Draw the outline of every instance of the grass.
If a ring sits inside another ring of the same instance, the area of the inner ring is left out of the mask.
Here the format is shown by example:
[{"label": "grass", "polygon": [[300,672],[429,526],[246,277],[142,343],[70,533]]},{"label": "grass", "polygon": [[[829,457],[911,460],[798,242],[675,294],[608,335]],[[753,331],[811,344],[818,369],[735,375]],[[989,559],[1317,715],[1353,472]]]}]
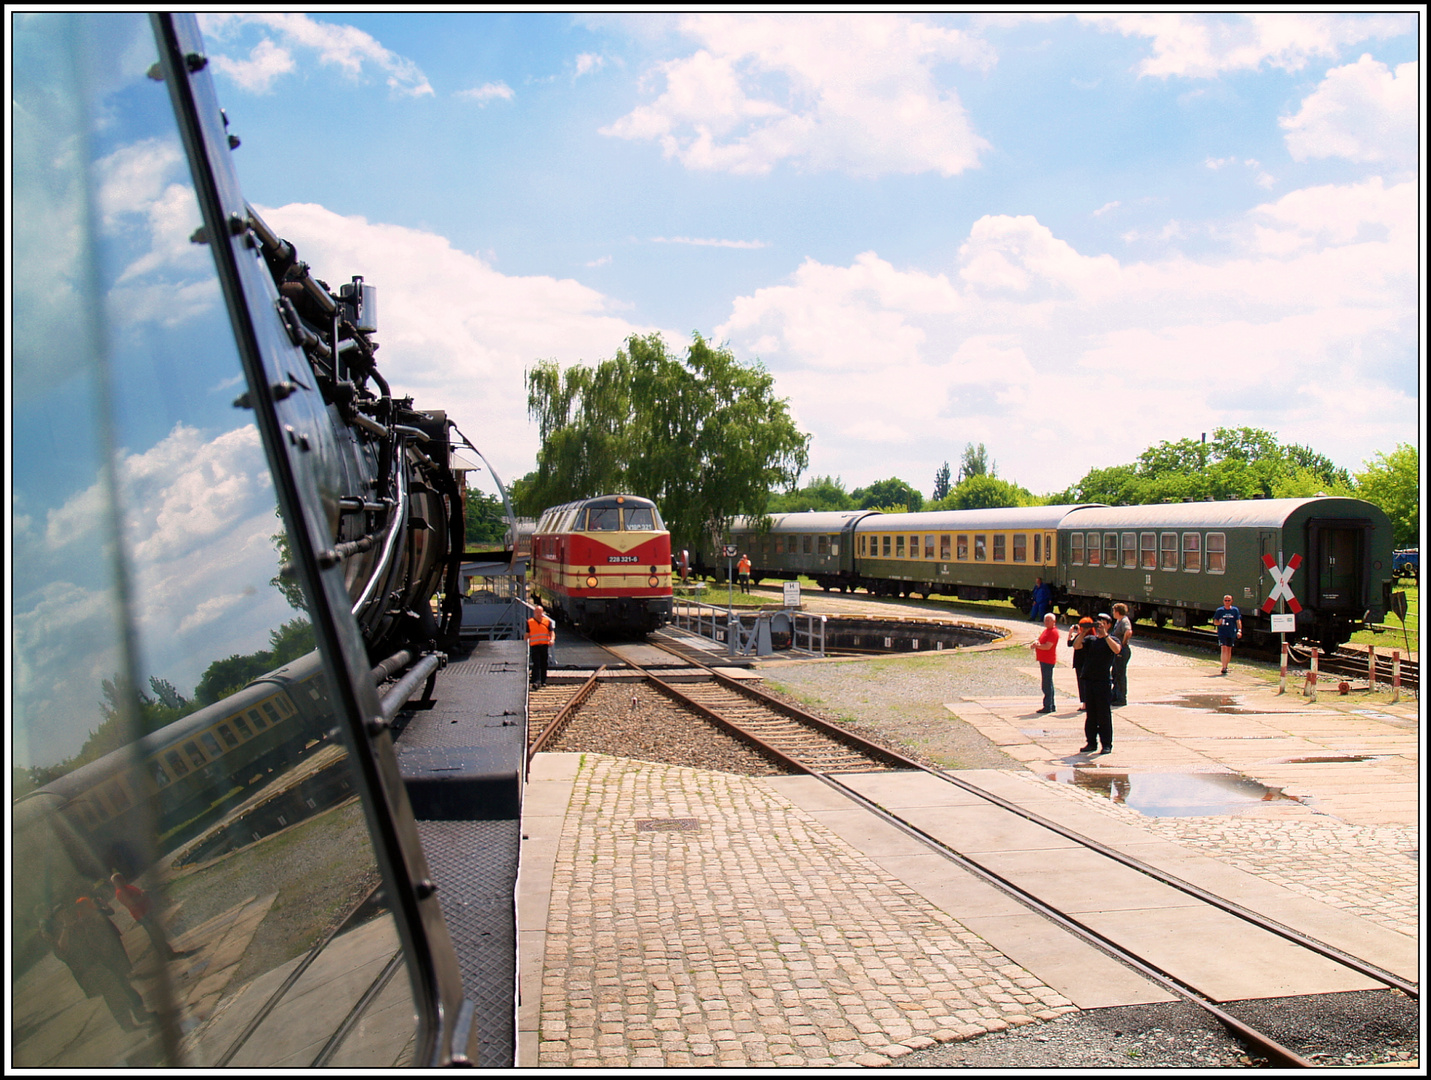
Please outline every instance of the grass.
[{"label": "grass", "polygon": [[1389,611],[1383,622],[1384,630],[1379,633],[1360,631],[1353,635],[1350,641],[1355,644],[1373,645],[1380,651],[1397,649],[1419,653],[1419,581],[1397,586],[1394,591],[1406,593],[1408,611],[1404,631],[1400,620]]}]

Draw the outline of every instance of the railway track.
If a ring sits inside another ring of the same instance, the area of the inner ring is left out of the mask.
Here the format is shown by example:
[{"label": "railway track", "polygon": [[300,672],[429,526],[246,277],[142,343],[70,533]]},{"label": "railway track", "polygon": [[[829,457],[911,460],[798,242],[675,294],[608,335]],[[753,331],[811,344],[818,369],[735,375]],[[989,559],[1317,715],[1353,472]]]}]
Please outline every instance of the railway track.
[{"label": "railway track", "polygon": [[[626,661],[663,694],[793,770],[812,775],[919,842],[1174,995],[1208,1012],[1248,1048],[1248,1053],[1283,1067],[1311,1067],[1312,1063],[1219,1007],[1196,973],[1138,954],[1119,937],[1059,908],[1048,896],[1049,875],[1038,869],[1023,873],[1000,872],[977,855],[959,850],[964,845],[924,828],[863,790],[860,777],[881,773],[912,773],[910,784],[920,776],[953,786],[1029,823],[1140,875],[1223,916],[1229,916],[1252,928],[1250,933],[1278,939],[1279,957],[1315,953],[1313,964],[1331,963],[1414,998],[1420,995],[1416,985],[1348,953],[1205,890],[950,775],[926,767],[708,667],[704,680],[673,683]],[[542,702],[552,717],[534,746],[547,745],[580,705],[575,699],[596,683],[595,674],[584,688]],[[1208,943],[1213,953],[1226,945],[1220,940]]]}]

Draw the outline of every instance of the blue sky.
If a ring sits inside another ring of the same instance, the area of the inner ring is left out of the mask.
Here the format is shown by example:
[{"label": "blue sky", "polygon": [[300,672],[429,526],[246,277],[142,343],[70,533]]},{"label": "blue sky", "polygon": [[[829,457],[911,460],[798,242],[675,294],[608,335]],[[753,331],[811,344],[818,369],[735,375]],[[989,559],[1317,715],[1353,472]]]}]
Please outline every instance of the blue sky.
[{"label": "blue sky", "polygon": [[611,356],[630,332],[661,331],[676,349],[696,330],[766,364],[812,443],[809,474],[839,474],[851,488],[896,474],[928,493],[937,467],[982,441],[1003,475],[1039,492],[1061,489],[1090,468],[1129,460],[1146,445],[1237,424],[1270,428],[1351,468],[1418,435],[1419,26],[1414,15],[650,15],[323,14],[204,16],[219,93],[243,145],[235,157],[247,195],[331,282],[359,273],[379,289],[386,376],[425,406],[447,408],[507,480],[533,468],[538,440],[525,412],[522,373],[537,358],[589,363]]}]

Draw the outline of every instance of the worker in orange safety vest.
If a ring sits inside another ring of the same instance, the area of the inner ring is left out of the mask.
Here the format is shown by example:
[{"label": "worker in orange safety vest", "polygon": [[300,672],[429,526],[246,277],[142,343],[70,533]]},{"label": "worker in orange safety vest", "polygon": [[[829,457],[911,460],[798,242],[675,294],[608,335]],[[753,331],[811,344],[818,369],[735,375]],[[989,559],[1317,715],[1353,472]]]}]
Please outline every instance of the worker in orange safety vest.
[{"label": "worker in orange safety vest", "polygon": [[534,605],[533,612],[527,623],[530,663],[530,678],[532,688],[544,687],[546,681],[550,646],[554,643],[554,623],[547,615],[539,602]]}]

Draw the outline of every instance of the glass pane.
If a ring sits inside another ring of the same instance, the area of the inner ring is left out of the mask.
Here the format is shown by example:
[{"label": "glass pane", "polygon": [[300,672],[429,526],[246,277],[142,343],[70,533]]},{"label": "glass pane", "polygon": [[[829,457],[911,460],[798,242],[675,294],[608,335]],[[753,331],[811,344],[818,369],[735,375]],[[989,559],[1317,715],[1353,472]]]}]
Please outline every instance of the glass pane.
[{"label": "glass pane", "polygon": [[[208,248],[189,241],[202,222],[164,83],[145,77],[157,57],[147,17],[137,14],[14,16],[14,260],[26,270],[14,280],[13,817],[12,937],[13,1064],[68,1069],[218,1064],[236,1047],[233,1065],[309,1066],[394,952],[395,937],[301,590],[283,576],[285,533],[253,415],[233,404],[246,388]],[[295,984],[246,1042],[241,1039],[289,973],[328,939],[304,977],[327,973],[321,1008]],[[386,1065],[401,1061],[415,1029],[408,999],[405,1030],[385,1029]],[[389,993],[411,997],[402,964]]]}]

